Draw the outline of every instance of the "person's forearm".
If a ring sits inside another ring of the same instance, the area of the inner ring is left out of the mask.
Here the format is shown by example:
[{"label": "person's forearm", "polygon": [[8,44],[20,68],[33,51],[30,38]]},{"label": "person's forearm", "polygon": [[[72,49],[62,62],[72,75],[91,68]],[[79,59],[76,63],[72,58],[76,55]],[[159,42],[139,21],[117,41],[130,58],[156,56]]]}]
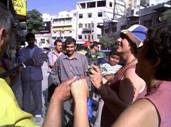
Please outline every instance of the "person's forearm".
[{"label": "person's forearm", "polygon": [[87,99],[76,99],[75,103],[74,118],[74,127],[89,127],[88,116],[88,112]]},{"label": "person's forearm", "polygon": [[56,99],[52,97],[52,99],[51,99],[47,114],[46,118],[43,124],[43,127],[61,127],[61,107],[62,103],[60,101],[56,100],[54,100]]}]

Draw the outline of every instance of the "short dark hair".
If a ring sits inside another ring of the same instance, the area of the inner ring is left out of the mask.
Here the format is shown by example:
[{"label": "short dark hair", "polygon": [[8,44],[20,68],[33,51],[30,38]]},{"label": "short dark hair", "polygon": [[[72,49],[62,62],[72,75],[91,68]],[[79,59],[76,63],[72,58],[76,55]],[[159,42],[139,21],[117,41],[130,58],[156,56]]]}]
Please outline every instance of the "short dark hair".
[{"label": "short dark hair", "polygon": [[117,55],[116,49],[113,49],[109,52],[109,56],[116,55]]},{"label": "short dark hair", "polygon": [[58,42],[62,42],[62,40],[60,39],[58,39],[54,41],[54,45],[56,46]]},{"label": "short dark hair", "polygon": [[147,37],[144,43],[146,43],[148,48],[147,47],[147,51],[145,55],[145,56],[150,62],[150,60],[154,60],[154,61],[158,59],[158,58],[160,59],[160,63],[159,64],[156,68],[155,75],[154,75],[157,80],[164,80],[171,81],[171,29],[169,30],[169,26],[171,27],[171,25],[167,25],[165,27],[161,27],[156,29],[157,30],[151,29],[149,29]]},{"label": "short dark hair", "polygon": [[35,35],[32,33],[27,33],[25,39],[26,37],[26,41],[30,39],[31,38],[35,39]]},{"label": "short dark hair", "polygon": [[76,44],[76,40],[74,38],[70,37],[68,37],[67,39],[66,37],[65,44],[65,48],[66,46],[66,45],[73,44],[73,42],[75,46]]},{"label": "short dark hair", "polygon": [[98,47],[99,43],[95,41],[93,41],[91,46],[90,47],[91,49],[95,47]]}]

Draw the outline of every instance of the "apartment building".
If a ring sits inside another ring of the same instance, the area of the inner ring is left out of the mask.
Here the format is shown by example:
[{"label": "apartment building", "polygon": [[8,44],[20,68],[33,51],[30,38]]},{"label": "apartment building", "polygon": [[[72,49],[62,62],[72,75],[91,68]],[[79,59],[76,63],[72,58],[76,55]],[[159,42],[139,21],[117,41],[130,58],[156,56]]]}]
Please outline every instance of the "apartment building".
[{"label": "apartment building", "polygon": [[43,25],[40,30],[39,33],[35,34],[36,42],[37,45],[41,48],[48,48],[53,45],[52,37],[51,32],[51,22],[52,16],[48,14],[44,13],[46,14],[42,14],[43,24]]},{"label": "apartment building", "polygon": [[52,25],[51,28],[52,40],[54,40],[58,38],[62,39],[63,41],[68,37],[74,37],[75,39],[75,20],[74,16],[75,12],[74,10],[72,11],[63,11],[57,14],[56,16],[52,17],[51,24]]},{"label": "apartment building", "polygon": [[83,1],[77,2],[76,7],[76,15],[75,13],[76,19],[76,40],[81,41],[81,40],[88,41],[99,41],[99,39],[102,35],[103,29],[101,29],[98,27],[97,26],[101,24],[103,25],[105,21],[106,22],[113,20],[114,4],[114,0],[87,0]]}]

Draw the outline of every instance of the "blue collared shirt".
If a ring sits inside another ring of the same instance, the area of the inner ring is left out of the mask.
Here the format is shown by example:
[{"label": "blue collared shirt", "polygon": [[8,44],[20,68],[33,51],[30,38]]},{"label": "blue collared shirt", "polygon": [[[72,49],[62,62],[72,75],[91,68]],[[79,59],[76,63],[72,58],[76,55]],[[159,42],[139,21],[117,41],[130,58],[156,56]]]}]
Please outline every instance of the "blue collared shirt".
[{"label": "blue collared shirt", "polygon": [[55,63],[53,69],[52,67],[51,76],[53,76],[53,81],[54,79],[53,83],[58,84],[59,84],[64,81],[75,76],[83,77],[86,76],[86,73],[88,69],[88,61],[86,57],[86,56],[83,55],[79,53],[75,52],[74,57],[70,58],[65,54],[63,54],[60,56],[59,57]]}]

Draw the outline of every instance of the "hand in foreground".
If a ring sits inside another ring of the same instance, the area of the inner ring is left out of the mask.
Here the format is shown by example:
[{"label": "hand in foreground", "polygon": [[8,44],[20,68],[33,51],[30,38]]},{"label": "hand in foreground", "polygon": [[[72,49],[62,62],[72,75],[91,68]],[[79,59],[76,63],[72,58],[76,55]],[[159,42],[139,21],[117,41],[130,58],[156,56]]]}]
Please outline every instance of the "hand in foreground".
[{"label": "hand in foreground", "polygon": [[86,83],[86,79],[80,79],[72,83],[71,87],[71,91],[72,95],[75,100],[78,99],[87,99],[89,95],[87,81]]},{"label": "hand in foreground", "polygon": [[64,102],[65,101],[71,97],[70,91],[71,89],[71,85],[76,79],[76,77],[74,77],[70,79],[65,81],[62,83],[57,87],[56,88],[53,94],[52,99],[57,100],[60,102]]},{"label": "hand in foreground", "polygon": [[98,89],[100,89],[102,85],[102,77],[101,72],[98,66],[94,65],[92,65],[92,69],[90,70],[91,74],[90,73],[90,78],[95,88],[96,87]]}]

